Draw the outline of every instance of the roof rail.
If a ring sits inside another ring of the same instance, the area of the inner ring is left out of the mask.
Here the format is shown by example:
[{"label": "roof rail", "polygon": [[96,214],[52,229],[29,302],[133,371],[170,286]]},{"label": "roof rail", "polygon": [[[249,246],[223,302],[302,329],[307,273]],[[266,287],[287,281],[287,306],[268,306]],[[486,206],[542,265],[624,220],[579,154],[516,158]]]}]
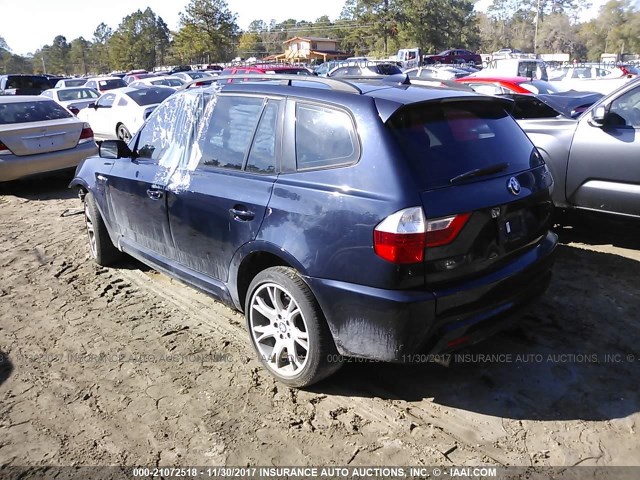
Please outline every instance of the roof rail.
[{"label": "roof rail", "polygon": [[[247,82],[260,81],[264,81],[277,82],[281,85],[293,86],[293,82],[308,82],[321,84],[327,86],[333,90],[349,93],[363,94],[362,90],[355,85],[347,81],[335,78],[321,77],[310,75],[272,74],[234,74],[226,75],[215,76],[215,80],[211,79],[196,79],[182,86],[181,88],[188,88],[199,81],[207,80],[213,83],[219,83],[223,85],[231,80],[237,80],[241,79]],[[235,84],[241,84],[240,81]]]}]

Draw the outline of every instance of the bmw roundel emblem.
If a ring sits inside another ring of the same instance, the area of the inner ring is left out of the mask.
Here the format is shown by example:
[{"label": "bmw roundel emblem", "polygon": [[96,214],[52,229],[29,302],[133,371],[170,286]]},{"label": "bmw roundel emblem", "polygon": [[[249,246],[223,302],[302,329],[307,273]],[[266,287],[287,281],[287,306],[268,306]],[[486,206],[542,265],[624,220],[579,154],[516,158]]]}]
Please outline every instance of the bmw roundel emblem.
[{"label": "bmw roundel emblem", "polygon": [[519,182],[515,177],[511,177],[508,182],[507,186],[509,191],[514,195],[519,195],[519,194],[521,190],[521,186]]}]

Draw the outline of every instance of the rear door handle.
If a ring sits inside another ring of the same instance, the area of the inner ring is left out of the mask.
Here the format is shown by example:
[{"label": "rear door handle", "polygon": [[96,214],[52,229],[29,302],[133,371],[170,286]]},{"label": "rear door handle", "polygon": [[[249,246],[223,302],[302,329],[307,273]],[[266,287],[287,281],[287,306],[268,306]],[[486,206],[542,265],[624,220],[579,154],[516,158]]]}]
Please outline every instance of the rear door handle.
[{"label": "rear door handle", "polygon": [[234,220],[241,221],[249,221],[255,218],[255,213],[248,210],[244,209],[245,207],[240,206],[236,206],[236,207],[229,209],[229,211]]},{"label": "rear door handle", "polygon": [[163,196],[163,192],[159,190],[151,189],[147,189],[146,194],[147,192],[148,197],[152,199],[153,200],[158,200],[162,198]]}]

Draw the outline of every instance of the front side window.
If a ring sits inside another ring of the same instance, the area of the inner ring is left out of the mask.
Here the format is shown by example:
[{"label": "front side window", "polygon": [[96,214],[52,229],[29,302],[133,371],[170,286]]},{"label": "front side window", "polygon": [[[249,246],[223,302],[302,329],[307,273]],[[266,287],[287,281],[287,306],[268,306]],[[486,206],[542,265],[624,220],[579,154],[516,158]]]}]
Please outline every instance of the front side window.
[{"label": "front side window", "polygon": [[613,126],[622,126],[640,128],[640,87],[637,87],[621,95],[612,101],[607,119],[607,124]]},{"label": "front side window", "polygon": [[241,170],[257,126],[264,103],[264,99],[256,97],[221,96],[217,98],[208,122],[198,140],[198,145],[201,156],[198,167],[213,167]]},{"label": "front side window", "polygon": [[139,133],[137,144],[137,153],[139,158],[145,159],[168,166],[164,160],[168,151],[172,149],[168,163],[172,164],[181,160],[183,151],[188,143],[187,139],[191,131],[192,124],[187,119],[193,118],[187,96],[172,98],[155,109]]},{"label": "front side window", "polygon": [[270,174],[276,172],[276,149],[277,127],[277,115],[279,102],[270,100],[262,115],[251,149],[245,170],[257,173]]},{"label": "front side window", "polygon": [[295,136],[297,169],[300,170],[331,167],[349,164],[357,161],[359,153],[355,128],[351,118],[345,111],[313,105],[298,103],[296,107],[296,119]]}]

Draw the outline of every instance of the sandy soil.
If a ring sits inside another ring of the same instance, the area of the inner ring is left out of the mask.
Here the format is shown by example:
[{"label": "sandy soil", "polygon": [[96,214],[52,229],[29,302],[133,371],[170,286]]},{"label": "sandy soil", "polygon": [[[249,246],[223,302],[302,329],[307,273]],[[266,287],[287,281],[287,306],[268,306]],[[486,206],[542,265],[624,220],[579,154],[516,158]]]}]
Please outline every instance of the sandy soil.
[{"label": "sandy soil", "polygon": [[463,353],[447,367],[424,361],[406,365],[350,362],[335,376],[309,390],[293,390],[273,381],[254,358],[241,316],[192,289],[132,261],[116,269],[100,268],[89,260],[82,215],[61,215],[77,211],[81,205],[62,177],[52,181],[21,182],[0,186],[0,465],[389,465],[640,465],[639,422],[640,320],[640,228],[621,222],[586,221],[559,231],[561,239],[553,283],[544,298],[527,311],[518,330],[501,334]]}]

